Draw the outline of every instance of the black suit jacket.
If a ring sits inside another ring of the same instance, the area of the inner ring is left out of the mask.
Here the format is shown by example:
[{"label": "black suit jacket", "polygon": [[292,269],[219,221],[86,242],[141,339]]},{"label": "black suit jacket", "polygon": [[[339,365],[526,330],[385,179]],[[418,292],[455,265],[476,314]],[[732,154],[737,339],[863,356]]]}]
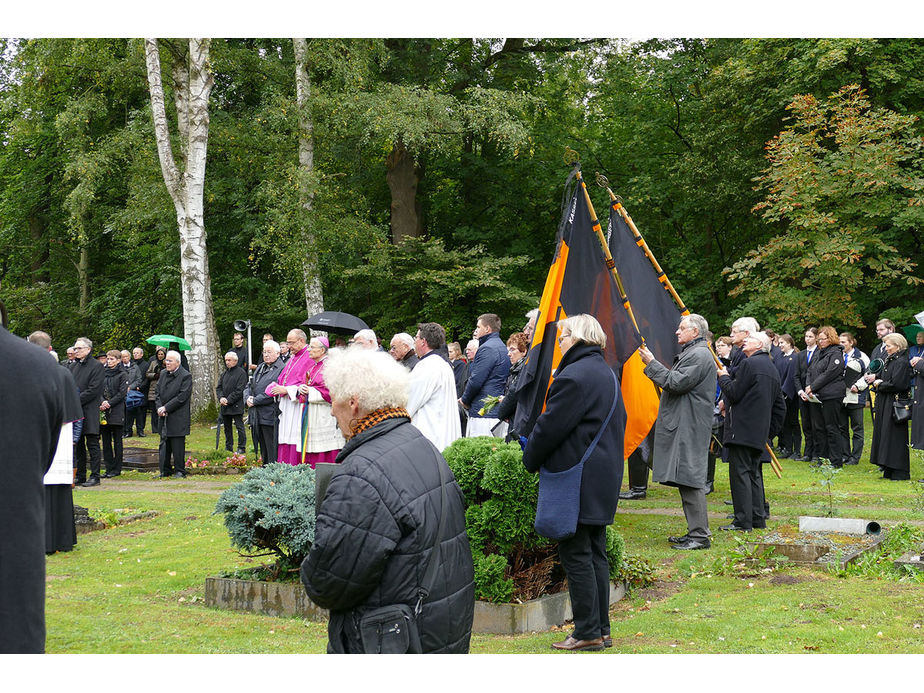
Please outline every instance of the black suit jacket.
[{"label": "black suit jacket", "polygon": [[165,407],[168,415],[162,419],[161,435],[165,437],[176,437],[189,435],[190,430],[192,377],[181,365],[172,373],[165,368],[161,372],[158,382],[156,402],[156,408]]},{"label": "black suit jacket", "polygon": [[89,354],[83,361],[76,361],[72,369],[72,374],[79,391],[80,400],[84,415],[83,435],[100,435],[100,413],[99,406],[102,400],[104,380],[104,367]]},{"label": "black suit jacket", "polygon": [[785,417],[786,407],[780,385],[779,375],[767,352],[757,352],[746,358],[738,368],[734,378],[727,375],[719,376],[719,382],[727,405],[724,433],[724,442],[763,450],[769,438],[778,432]]}]

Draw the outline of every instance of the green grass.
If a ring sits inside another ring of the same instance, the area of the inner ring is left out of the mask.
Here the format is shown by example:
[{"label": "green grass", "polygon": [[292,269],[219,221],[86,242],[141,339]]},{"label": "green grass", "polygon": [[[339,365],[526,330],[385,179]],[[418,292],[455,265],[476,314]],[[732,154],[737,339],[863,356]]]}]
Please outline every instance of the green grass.
[{"label": "green grass", "polygon": [[[740,561],[739,537],[716,531],[729,510],[727,470],[720,462],[715,493],[708,497],[715,542],[709,551],[683,552],[672,550],[664,537],[686,531],[677,490],[651,484],[647,500],[621,503],[615,521],[629,552],[654,564],[657,582],[614,605],[611,616],[615,646],[608,653],[675,653],[924,652],[924,582],[892,571],[890,560],[869,560],[859,568],[838,573],[792,566],[754,566]],[[326,624],[216,610],[204,606],[204,580],[208,576],[269,560],[242,558],[232,549],[221,518],[211,514],[219,492],[240,477],[212,476],[157,480],[150,475],[131,471],[94,489],[75,489],[75,502],[106,518],[151,509],[159,516],[79,536],[76,551],[50,556],[47,561],[47,652],[59,653],[322,653],[326,646]],[[924,514],[915,510],[915,483],[882,481],[864,457],[859,466],[845,468],[834,481],[838,515],[876,520],[887,528],[903,521],[920,537]],[[797,523],[798,515],[821,513],[822,489],[807,463],[783,460],[783,480],[770,476],[764,481],[771,506],[770,528]],[[562,631],[515,636],[472,636],[473,653],[546,653]],[[214,431],[197,426],[187,444],[190,455],[214,449]],[[924,478],[924,462],[913,452],[912,479]],[[129,442],[154,447],[158,438],[151,436]]]}]

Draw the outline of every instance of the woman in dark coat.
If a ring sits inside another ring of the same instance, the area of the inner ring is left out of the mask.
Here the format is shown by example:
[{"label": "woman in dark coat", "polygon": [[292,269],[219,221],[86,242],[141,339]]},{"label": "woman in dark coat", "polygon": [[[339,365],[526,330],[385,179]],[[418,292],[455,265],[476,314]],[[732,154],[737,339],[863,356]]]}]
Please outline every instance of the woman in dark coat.
[{"label": "woman in dark coat", "polygon": [[310,599],[330,611],[328,653],[365,653],[358,626],[363,613],[375,608],[404,604],[412,609],[418,604],[419,590],[438,537],[444,494],[447,505],[435,576],[416,620],[423,653],[468,653],[474,612],[474,581],[472,555],[465,527],[463,494],[439,451],[410,422],[406,409],[409,372],[385,353],[355,347],[329,355],[324,377],[332,399],[332,414],[347,442],[335,460],[340,464],[333,473],[317,515],[314,542],[301,567],[301,578]]},{"label": "woman in dark coat", "polygon": [[[574,620],[574,632],[561,642],[553,643],[552,648],[564,650],[599,650],[612,644],[609,619],[609,566],[606,554],[606,526],[612,523],[617,506],[624,464],[623,439],[626,417],[622,401],[617,401],[615,410],[595,449],[584,464],[580,488],[580,505],[575,536],[559,541],[559,556],[567,575]],[[560,322],[558,340],[563,355],[548,393],[545,412],[539,417],[529,437],[523,456],[523,464],[528,471],[536,473],[542,466],[551,472],[562,472],[578,464],[600,430],[619,392],[612,371],[602,356],[606,341],[605,334],[597,321],[590,315],[575,315]]]},{"label": "woman in dark coat", "polygon": [[147,397],[148,401],[148,407],[151,413],[151,424],[152,430],[156,433],[160,433],[160,417],[157,415],[155,402],[157,397],[157,385],[160,374],[164,367],[164,361],[166,354],[166,349],[162,347],[158,347],[154,355],[150,360],[145,375],[149,385]]},{"label": "woman in dark coat", "polygon": [[125,400],[128,389],[128,374],[121,364],[121,356],[119,350],[109,350],[106,356],[106,366],[104,372],[103,398],[99,407],[102,450],[105,467],[104,478],[110,478],[121,474],[123,457],[122,438],[125,419]]},{"label": "woman in dark coat", "polygon": [[784,424],[779,436],[779,458],[797,457],[801,456],[801,432],[799,426],[799,400],[795,376],[799,351],[796,347],[794,340],[790,334],[786,333],[779,336],[781,352],[779,359],[773,361],[780,375],[781,387],[785,400],[787,409]]},{"label": "woman in dark coat", "polygon": [[907,397],[911,382],[912,368],[907,357],[907,341],[901,334],[891,333],[882,338],[883,344],[887,355],[882,368],[873,384],[876,388],[874,428],[870,454],[870,463],[882,468],[883,478],[894,480],[910,480],[910,461],[908,443],[908,422],[896,423],[892,416],[893,404],[896,399]]},{"label": "woman in dark coat", "polygon": [[[910,363],[914,377],[914,387],[911,432],[911,446],[918,450],[924,450],[924,357],[916,356],[910,359]],[[919,336],[924,333],[918,332]]]},{"label": "woman in dark coat", "polygon": [[528,350],[528,345],[525,333],[519,332],[510,335],[507,341],[507,349],[511,364],[506,383],[503,398],[494,413],[500,420],[509,423],[506,438],[507,443],[517,438],[516,432],[511,428],[516,413],[517,403],[517,396],[510,394],[515,391],[518,378],[525,363],[525,357]]},{"label": "woman in dark coat", "polygon": [[841,467],[845,458],[843,444],[846,439],[846,420],[843,415],[843,402],[846,392],[844,377],[844,357],[837,333],[832,326],[822,326],[818,331],[816,339],[819,350],[808,365],[805,392],[809,397],[813,395],[821,401],[820,407],[823,419],[822,433],[824,442],[821,448],[827,453],[818,455],[827,459],[833,467]]}]

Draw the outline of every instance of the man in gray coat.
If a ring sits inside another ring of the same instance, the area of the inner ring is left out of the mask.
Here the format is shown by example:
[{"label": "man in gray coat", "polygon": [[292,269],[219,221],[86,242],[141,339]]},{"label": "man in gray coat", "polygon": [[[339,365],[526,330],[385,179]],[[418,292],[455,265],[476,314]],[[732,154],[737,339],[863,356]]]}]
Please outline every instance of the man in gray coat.
[{"label": "man in gray coat", "polygon": [[712,429],[713,409],[716,390],[716,373],[715,362],[707,346],[708,323],[701,315],[691,314],[682,318],[676,333],[681,350],[670,369],[658,362],[647,348],[641,347],[638,354],[646,365],[644,373],[662,390],[654,441],[652,481],[679,488],[688,528],[687,535],[667,538],[675,549],[689,550],[706,549],[711,546],[706,498],[708,451]]}]

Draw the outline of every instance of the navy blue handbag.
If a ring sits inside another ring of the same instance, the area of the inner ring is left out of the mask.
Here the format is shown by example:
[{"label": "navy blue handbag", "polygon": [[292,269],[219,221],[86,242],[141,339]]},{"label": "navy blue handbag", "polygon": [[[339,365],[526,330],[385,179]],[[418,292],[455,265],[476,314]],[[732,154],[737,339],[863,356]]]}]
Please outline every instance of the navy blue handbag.
[{"label": "navy blue handbag", "polygon": [[596,447],[614,412],[618,401],[619,386],[615,374],[611,371],[615,387],[613,403],[600,429],[577,465],[561,472],[550,472],[544,466],[540,467],[538,499],[534,528],[540,536],[559,541],[570,538],[575,534],[579,515],[581,482],[584,464]]}]

